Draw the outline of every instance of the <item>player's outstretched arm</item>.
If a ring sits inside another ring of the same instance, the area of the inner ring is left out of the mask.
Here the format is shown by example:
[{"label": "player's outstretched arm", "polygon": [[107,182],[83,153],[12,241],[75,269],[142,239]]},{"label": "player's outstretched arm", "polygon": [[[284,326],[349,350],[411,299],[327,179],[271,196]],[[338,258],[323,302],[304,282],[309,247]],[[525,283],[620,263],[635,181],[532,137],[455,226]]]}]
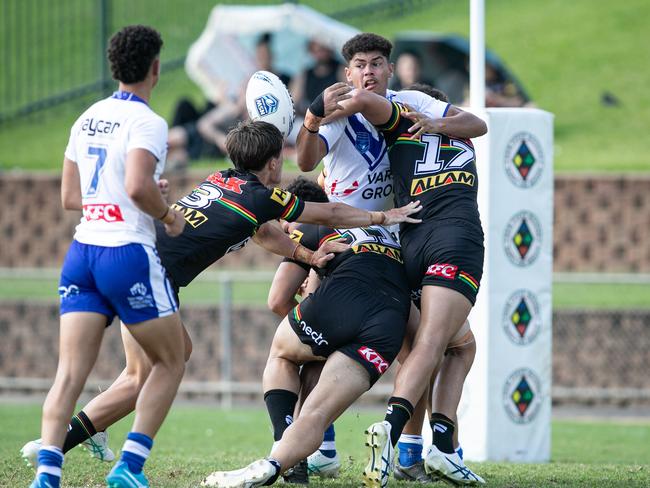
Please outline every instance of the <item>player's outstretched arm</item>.
[{"label": "player's outstretched arm", "polygon": [[300,222],[326,225],[338,228],[345,228],[366,227],[370,225],[383,225],[387,226],[405,222],[410,223],[420,223],[421,220],[410,216],[420,211],[422,207],[419,201],[415,201],[401,207],[382,212],[374,211],[370,212],[352,207],[342,203],[323,203],[305,202],[304,210],[296,220]]},{"label": "player's outstretched arm", "polygon": [[313,251],[292,240],[282,229],[279,223],[274,221],[269,221],[262,225],[252,239],[259,245],[268,251],[312,266],[323,267],[334,257],[335,253],[342,252],[348,249],[348,245],[331,241],[328,246],[323,245],[317,251]]},{"label": "player's outstretched arm", "polygon": [[422,133],[441,133],[452,137],[461,138],[470,138],[479,137],[487,133],[487,124],[482,119],[471,113],[464,111],[457,107],[450,105],[445,117],[437,119],[433,119],[422,113],[416,112],[406,112],[401,115],[415,123],[408,130],[413,134],[412,138],[417,139]]}]

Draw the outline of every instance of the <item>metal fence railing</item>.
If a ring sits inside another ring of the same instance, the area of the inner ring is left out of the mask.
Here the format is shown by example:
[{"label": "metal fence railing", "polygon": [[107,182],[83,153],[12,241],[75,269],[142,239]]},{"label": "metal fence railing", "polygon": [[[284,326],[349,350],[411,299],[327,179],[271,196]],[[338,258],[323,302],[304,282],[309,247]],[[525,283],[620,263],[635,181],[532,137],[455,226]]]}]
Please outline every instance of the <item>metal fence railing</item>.
[{"label": "metal fence railing", "polygon": [[[207,21],[211,9],[218,3],[213,0],[192,0],[191,5],[181,0],[55,0],[3,0],[0,4],[0,123],[90,93],[107,92],[113,84],[105,60],[106,44],[112,33],[124,25],[140,23],[154,26],[163,33],[165,44],[162,54],[163,73],[182,67],[189,46],[199,36]],[[379,18],[393,18],[434,0],[292,0],[293,3],[303,3],[334,17],[361,28],[368,21]],[[279,4],[279,0],[227,0],[219,3],[234,4]]]},{"label": "metal fence railing", "polygon": [[[247,294],[243,302],[241,291],[246,283],[270,283],[273,271],[239,271],[206,272],[197,278],[202,289],[208,289],[207,302],[194,303],[181,295],[183,314],[196,343],[186,382],[181,390],[189,396],[208,396],[218,398],[223,406],[230,406],[234,398],[247,398],[260,393],[259,376],[266,358],[266,349],[257,347],[250,350],[251,342],[269,344],[278,319],[265,309],[265,292],[255,298]],[[553,401],[560,403],[648,403],[650,399],[650,379],[647,374],[647,366],[650,362],[650,309],[561,309],[553,310]],[[33,353],[18,345],[6,347],[4,362],[12,366],[2,369],[2,347],[0,347],[0,391],[41,391],[48,382],[36,380],[33,368],[20,368],[15,365],[30,364]],[[0,326],[4,325],[3,342],[18,344],[25,332],[21,320],[48,322],[42,327],[50,333],[56,329],[56,307],[52,304],[48,313],[38,315],[43,302],[30,299],[15,306],[5,302],[5,315],[0,316]],[[41,280],[55,280],[59,272],[54,269],[0,268],[0,280],[7,282],[36,277]],[[618,282],[637,282],[648,275],[610,275]],[[370,396],[377,398],[388,393],[382,382]],[[554,282],[566,282],[575,279],[569,274],[556,274]],[[212,363],[209,374],[196,370],[195,365]],[[109,356],[114,359],[116,353],[111,348]],[[595,280],[597,275],[589,275],[590,280]],[[115,346],[121,347],[118,336]]]}]

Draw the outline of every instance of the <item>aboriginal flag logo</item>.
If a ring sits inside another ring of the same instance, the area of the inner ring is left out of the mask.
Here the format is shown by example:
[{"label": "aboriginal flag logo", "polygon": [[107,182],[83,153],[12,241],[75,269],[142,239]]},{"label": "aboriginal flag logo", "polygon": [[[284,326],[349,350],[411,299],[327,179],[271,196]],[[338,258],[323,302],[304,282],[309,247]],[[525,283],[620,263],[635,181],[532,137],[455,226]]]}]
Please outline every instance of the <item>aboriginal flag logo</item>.
[{"label": "aboriginal flag logo", "polygon": [[541,383],[539,378],[533,370],[528,368],[522,368],[513,372],[508,378],[505,383],[503,393],[503,405],[509,417],[514,423],[521,424],[526,424],[532,422],[536,417],[542,405],[543,393],[541,389]]},{"label": "aboriginal flag logo", "polygon": [[536,184],[543,171],[544,165],[544,152],[541,144],[537,138],[531,133],[527,132],[519,132],[512,137],[506,147],[504,158],[504,167],[506,172],[512,183],[521,188],[529,188]]},{"label": "aboriginal flag logo", "polygon": [[526,180],[529,173],[536,161],[534,155],[533,155],[525,141],[522,141],[520,146],[518,150],[512,160],[512,162],[521,176],[523,180]]},{"label": "aboriginal flag logo", "polygon": [[517,231],[513,237],[513,242],[518,252],[522,259],[526,259],[525,258],[531,248],[532,245],[535,238],[531,232],[527,222],[524,217],[521,222]]},{"label": "aboriginal flag logo", "polygon": [[511,398],[519,414],[523,417],[535,398],[535,394],[531,388],[525,376],[522,376],[514,391],[511,393]]},{"label": "aboriginal flag logo", "polygon": [[539,334],[541,327],[541,317],[539,304],[535,294],[528,290],[521,289],[514,292],[507,300],[503,310],[502,328],[511,341],[518,345],[526,345],[531,343]]},{"label": "aboriginal flag logo", "polygon": [[504,249],[508,257],[512,263],[518,266],[526,266],[534,262],[537,258],[541,249],[542,236],[541,227],[538,219],[532,212],[526,211],[522,211],[515,214],[508,222],[504,234]]}]

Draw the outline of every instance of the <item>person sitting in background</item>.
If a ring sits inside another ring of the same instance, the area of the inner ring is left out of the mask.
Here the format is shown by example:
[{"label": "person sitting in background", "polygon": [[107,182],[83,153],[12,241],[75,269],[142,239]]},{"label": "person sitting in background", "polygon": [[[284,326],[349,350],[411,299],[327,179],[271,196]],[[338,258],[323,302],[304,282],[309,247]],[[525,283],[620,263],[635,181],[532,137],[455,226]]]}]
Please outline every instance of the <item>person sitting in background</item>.
[{"label": "person sitting in background", "polygon": [[421,82],[427,84],[431,84],[422,80],[421,58],[418,54],[412,51],[403,51],[397,58],[395,65],[395,75],[392,79],[390,88],[396,91],[402,90],[416,83]]},{"label": "person sitting in background", "polygon": [[298,74],[292,81],[289,88],[294,100],[295,108],[297,114],[303,116],[312,100],[316,98],[324,89],[339,81],[344,81],[343,65],[336,58],[332,50],[324,45],[313,40],[308,43],[308,51],[314,63],[310,68]]},{"label": "person sitting in background", "polygon": [[[247,118],[245,98],[246,79],[240,89],[237,97],[224,96],[215,104],[208,103],[205,110],[199,114],[193,106],[187,104],[179,103],[175,117],[175,123],[177,116],[179,124],[174,124],[169,132],[169,163],[170,169],[184,169],[190,160],[194,160],[202,158],[224,158],[228,154],[225,145],[228,131],[240,121]],[[264,70],[274,72],[287,85],[290,81],[290,76],[273,70],[273,57],[271,48],[272,34],[267,32],[261,35],[255,46],[255,57],[257,70]],[[188,121],[183,121],[183,116],[189,117]],[[193,118],[192,110],[196,113],[197,117]]]}]

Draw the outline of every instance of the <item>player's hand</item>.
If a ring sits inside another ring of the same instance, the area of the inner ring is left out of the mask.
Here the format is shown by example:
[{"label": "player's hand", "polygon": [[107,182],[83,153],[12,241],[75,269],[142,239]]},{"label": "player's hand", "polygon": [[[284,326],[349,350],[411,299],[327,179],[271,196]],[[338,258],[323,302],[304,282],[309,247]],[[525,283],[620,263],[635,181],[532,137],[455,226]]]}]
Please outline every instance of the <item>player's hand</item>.
[{"label": "player's hand", "polygon": [[323,93],[325,113],[325,118],[337,110],[342,110],[343,108],[340,104],[341,101],[351,98],[351,92],[353,88],[347,84],[342,82],[338,82],[325,89]]},{"label": "player's hand", "polygon": [[388,226],[404,222],[411,223],[419,223],[423,220],[410,217],[410,215],[417,213],[423,208],[419,200],[408,204],[402,207],[396,208],[384,212],[385,218],[381,225]]},{"label": "player's hand", "polygon": [[175,237],[181,234],[183,230],[185,225],[185,221],[184,216],[181,212],[170,207],[169,213],[174,215],[174,220],[169,224],[164,224],[165,232],[171,237]]},{"label": "player's hand", "polygon": [[423,113],[413,111],[402,113],[402,116],[414,122],[414,123],[408,130],[408,132],[412,133],[411,139],[419,139],[422,134],[427,133],[436,133],[440,132],[440,127],[438,121],[435,119],[431,119],[430,117]]},{"label": "player's hand", "polygon": [[160,179],[158,182],[158,187],[164,200],[168,201],[167,200],[169,193],[170,189],[169,180],[165,179]]},{"label": "player's hand", "polygon": [[336,253],[340,253],[350,249],[350,246],[341,242],[329,241],[320,246],[317,251],[315,251],[310,260],[310,266],[321,268],[325,267],[329,261],[330,261],[334,258]]}]

